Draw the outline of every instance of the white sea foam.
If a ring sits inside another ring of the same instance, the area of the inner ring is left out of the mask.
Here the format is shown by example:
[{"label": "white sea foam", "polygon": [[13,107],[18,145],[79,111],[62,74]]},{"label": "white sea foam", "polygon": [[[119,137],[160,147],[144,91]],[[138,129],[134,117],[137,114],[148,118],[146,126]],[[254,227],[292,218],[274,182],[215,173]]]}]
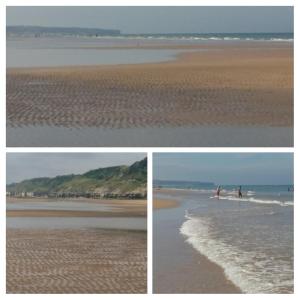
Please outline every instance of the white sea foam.
[{"label": "white sea foam", "polygon": [[[237,201],[244,202],[249,202],[261,204],[279,205],[282,206],[292,206],[295,204],[291,201],[284,201],[269,199],[257,199],[253,197],[243,198],[234,197],[230,195],[227,195],[223,196],[219,196],[218,198],[221,200]],[[215,197],[217,197],[216,195]]]},{"label": "white sea foam", "polygon": [[247,191],[247,195],[254,195],[257,194],[253,191]]},{"label": "white sea foam", "polygon": [[291,291],[293,286],[293,270],[283,261],[276,260],[276,266],[273,262],[273,258],[266,254],[256,251],[242,251],[237,247],[230,245],[219,239],[214,238],[214,233],[211,227],[209,219],[189,217],[187,213],[187,220],[182,225],[180,229],[181,234],[187,237],[186,241],[202,254],[206,256],[209,260],[217,264],[223,268],[226,276],[230,280],[245,293],[278,293],[284,290]]}]

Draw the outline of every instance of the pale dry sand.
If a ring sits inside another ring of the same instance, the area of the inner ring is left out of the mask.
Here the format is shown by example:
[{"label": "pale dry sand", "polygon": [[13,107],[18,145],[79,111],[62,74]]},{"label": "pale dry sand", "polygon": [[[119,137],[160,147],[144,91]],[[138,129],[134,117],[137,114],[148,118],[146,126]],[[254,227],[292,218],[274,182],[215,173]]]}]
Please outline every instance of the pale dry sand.
[{"label": "pale dry sand", "polygon": [[6,258],[6,285],[7,293],[146,293],[147,289],[147,233],[143,231],[126,231],[94,229],[70,230],[33,230],[7,229]]},{"label": "pale dry sand", "polygon": [[170,62],[134,65],[54,68],[7,69],[7,125],[13,127],[32,125],[46,126],[122,128],[194,126],[204,125],[267,126],[293,127],[293,43],[259,43],[239,43],[207,45],[202,47],[193,47],[194,52],[180,55],[178,59]]}]

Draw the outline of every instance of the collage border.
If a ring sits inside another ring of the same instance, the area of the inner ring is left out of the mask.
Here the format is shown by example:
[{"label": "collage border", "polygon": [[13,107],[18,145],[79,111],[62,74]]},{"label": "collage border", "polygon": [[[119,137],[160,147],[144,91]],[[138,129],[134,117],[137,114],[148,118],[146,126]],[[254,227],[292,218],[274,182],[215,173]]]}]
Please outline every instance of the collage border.
[{"label": "collage border", "polygon": [[[187,147],[152,147],[124,147],[106,148],[95,147],[91,148],[83,147],[62,148],[20,147],[18,148],[6,147],[6,106],[5,101],[6,97],[5,93],[6,81],[6,12],[6,6],[110,6],[166,6],[264,6],[294,6],[294,67],[294,116],[300,112],[298,103],[296,102],[299,97],[299,89],[296,83],[299,82],[299,33],[298,31],[300,19],[299,10],[300,5],[299,1],[283,0],[255,0],[251,1],[247,0],[221,0],[217,1],[211,0],[195,1],[164,1],[136,1],[125,1],[76,0],[72,1],[68,0],[38,0],[29,0],[25,2],[24,0],[2,0],[0,14],[1,57],[0,63],[2,67],[0,76],[1,87],[0,91],[1,103],[1,128],[0,132],[1,136],[0,175],[1,181],[0,191],[4,198],[1,202],[1,210],[0,227],[2,230],[0,237],[1,248],[0,253],[0,295],[11,298],[16,299],[20,297],[39,297],[40,295],[27,294],[25,295],[8,295],[5,291],[5,227],[6,207],[5,203],[6,153],[31,152],[97,152],[95,153],[112,152],[120,153],[127,152],[138,152],[147,153],[148,159],[148,201],[147,205],[148,209],[148,237],[147,241],[148,245],[148,266],[147,270],[148,278],[148,294],[142,295],[134,295],[130,294],[118,295],[111,295],[101,294],[101,296],[114,299],[121,297],[125,299],[135,297],[139,298],[152,297],[160,298],[166,295],[152,294],[152,263],[153,259],[152,254],[152,236],[153,232],[152,223],[152,197],[153,153],[159,152],[196,153],[229,153],[233,152],[237,153],[274,152],[294,153],[294,186],[300,177],[299,161],[297,152],[299,151],[299,137],[296,138],[295,132],[299,132],[299,120],[294,118],[294,147],[242,147],[195,147],[191,148]],[[262,294],[256,295],[211,295],[201,294],[201,297],[214,298],[219,297],[230,299],[241,296],[246,297],[266,298],[270,297],[284,298],[288,297],[291,298],[296,297],[299,293],[299,260],[297,255],[294,255],[295,276],[294,281],[295,289],[294,294],[288,295],[266,295]],[[294,218],[294,253],[300,253],[300,245],[298,236],[300,224],[300,218]],[[60,299],[70,297],[79,299],[82,295],[64,294],[54,296]],[[178,299],[183,299],[183,297],[196,298],[200,295],[180,295],[176,294],[171,296]],[[295,217],[299,212],[299,205],[295,200],[294,213]],[[99,297],[99,294],[83,294],[87,297]],[[298,184],[293,197],[298,200]],[[52,295],[43,295],[43,297],[52,297]]]}]

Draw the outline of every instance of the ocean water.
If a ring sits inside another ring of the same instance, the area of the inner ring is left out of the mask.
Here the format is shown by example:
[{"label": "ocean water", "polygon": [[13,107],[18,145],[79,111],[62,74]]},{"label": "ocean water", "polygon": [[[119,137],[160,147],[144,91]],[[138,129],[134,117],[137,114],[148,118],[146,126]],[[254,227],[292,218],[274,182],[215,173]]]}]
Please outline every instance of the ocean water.
[{"label": "ocean water", "polygon": [[7,33],[6,47],[7,67],[48,67],[63,66],[86,65],[100,65],[131,64],[159,62],[173,60],[183,50],[177,49],[143,49],[142,46],[179,45],[198,45],[217,42],[231,42],[248,41],[293,42],[293,33],[256,33],[242,34],[238,33],[196,34],[153,34],[106,36],[84,36],[80,35],[76,36],[57,35],[51,36],[44,35],[40,36],[30,35],[14,35]]},{"label": "ocean water", "polygon": [[[267,186],[260,186],[250,185],[242,187],[243,198],[239,199],[237,195],[236,186],[224,186],[219,198],[215,196],[215,190],[208,184],[205,188],[202,184],[197,188],[184,189],[177,181],[177,189],[184,190],[184,193],[178,193],[177,198],[185,201],[181,213],[184,214],[184,220],[177,233],[183,236],[188,244],[210,260],[223,268],[225,275],[229,279],[245,293],[292,293],[294,285],[294,261],[293,240],[294,209],[293,192],[287,190],[293,188],[285,185]],[[174,199],[173,193],[169,196]]]},{"label": "ocean water", "polygon": [[[285,33],[279,32],[281,33],[188,33],[144,34],[124,34],[109,36],[102,35],[96,36],[85,36],[81,34],[69,36],[64,34],[46,35],[42,35],[38,37],[39,38],[52,38],[62,37],[87,39],[91,41],[95,40],[109,42],[112,44],[119,40],[126,40],[127,42],[139,40],[161,40],[190,41],[213,40],[244,40],[249,41],[253,40],[258,41],[293,41],[294,37],[294,34],[290,32]],[[19,34],[11,34],[9,31],[7,34],[8,38],[28,37],[33,38],[37,38],[35,33],[25,35]]]},{"label": "ocean water", "polygon": [[6,49],[7,56],[6,61],[7,68],[40,67],[46,67],[92,65],[106,65],[129,64],[152,63],[173,60],[182,51],[174,49],[111,49],[110,47],[136,46],[136,42],[129,40],[119,40],[86,38],[78,37],[44,37],[40,38],[26,37],[7,38]]},{"label": "ocean water", "polygon": [[6,203],[6,209],[9,210],[48,210],[79,211],[96,211],[100,212],[105,211],[115,211],[119,209],[109,204],[99,204],[79,202],[56,201],[40,202],[33,202],[35,201],[29,202],[27,201],[23,203],[18,202],[18,203]]},{"label": "ocean water", "polygon": [[175,33],[173,34],[157,34],[131,35],[127,35],[127,37],[131,37],[149,39],[158,39],[181,40],[192,40],[196,41],[207,40],[243,40],[252,41],[250,40],[257,41],[293,41],[294,38],[293,33],[187,33],[185,34]]},{"label": "ocean water", "polygon": [[23,229],[75,229],[90,228],[107,229],[130,230],[147,230],[147,218],[140,218],[120,217],[116,218],[112,217],[103,218],[89,217],[69,217],[65,218],[59,217],[7,217],[6,220],[6,228]]}]

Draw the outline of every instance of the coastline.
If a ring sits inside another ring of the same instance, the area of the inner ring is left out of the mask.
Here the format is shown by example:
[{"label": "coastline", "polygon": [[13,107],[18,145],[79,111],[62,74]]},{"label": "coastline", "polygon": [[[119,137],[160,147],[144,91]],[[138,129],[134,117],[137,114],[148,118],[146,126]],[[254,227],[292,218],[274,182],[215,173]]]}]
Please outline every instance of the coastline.
[{"label": "coastline", "polygon": [[[186,242],[185,238],[181,235],[179,230],[185,219],[185,203],[182,199],[183,194],[181,192],[177,199],[177,207],[158,209],[154,210],[154,214],[153,229],[154,233],[153,250],[153,278],[153,289],[154,293],[205,293],[209,294],[236,293],[241,293],[241,289],[228,280],[222,268],[197,251],[190,245]],[[167,198],[165,201],[171,201],[167,196],[171,190],[170,197],[174,197],[178,190],[163,189],[161,194],[153,197],[157,199],[162,199],[164,191]]]},{"label": "coastline", "polygon": [[[224,194],[218,198],[213,197],[214,191],[208,187],[206,191],[199,186],[200,190],[195,190],[175,188],[156,188],[153,193],[156,198],[176,199],[180,203],[180,207],[154,211],[154,256],[156,272],[159,276],[156,285],[158,290],[174,292],[171,282],[177,282],[175,292],[186,293],[199,289],[199,282],[194,280],[203,269],[197,266],[197,262],[192,260],[193,255],[201,255],[212,264],[217,266],[224,278],[242,293],[289,294],[294,292],[293,245],[293,195],[286,191],[288,186],[282,185],[247,185],[243,187],[245,197],[241,200],[233,196],[235,186],[223,186]],[[211,288],[218,292],[224,289],[224,281],[213,274],[211,280],[215,286]],[[204,283],[205,292],[210,293],[207,289],[212,283],[203,278],[198,280]],[[190,280],[182,286],[181,282],[185,282],[185,276]],[[184,241],[186,249],[181,248]],[[165,274],[176,272],[173,276]],[[247,190],[251,191],[251,195],[247,195]]]},{"label": "coastline", "polygon": [[[18,208],[10,208],[6,210],[6,216],[9,217],[105,217],[109,218],[112,217],[147,217],[147,200],[105,199],[65,198],[58,199],[56,198],[17,198],[7,197],[7,204],[22,205]],[[66,203],[70,208],[57,208],[41,207],[47,203]],[[87,205],[87,208],[91,206],[89,210],[80,210],[80,208],[76,210],[72,207],[72,203]],[[35,208],[26,207],[26,204],[35,205]],[[98,205],[95,211],[95,204]]]}]

